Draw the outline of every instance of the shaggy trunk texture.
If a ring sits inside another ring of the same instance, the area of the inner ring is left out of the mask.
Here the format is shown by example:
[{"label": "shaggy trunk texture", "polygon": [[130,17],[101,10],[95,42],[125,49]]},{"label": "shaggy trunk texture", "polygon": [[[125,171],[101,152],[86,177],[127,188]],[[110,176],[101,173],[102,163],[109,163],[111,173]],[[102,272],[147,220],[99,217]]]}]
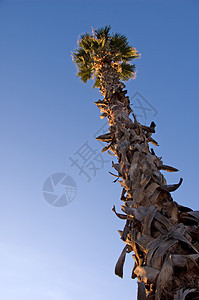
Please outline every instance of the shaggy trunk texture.
[{"label": "shaggy trunk texture", "polygon": [[151,123],[150,128],[139,123],[134,116],[134,122],[129,117],[131,111],[129,98],[126,94],[125,85],[120,81],[117,71],[108,58],[103,58],[100,69],[100,92],[104,99],[96,102],[102,113],[101,118],[107,117],[110,126],[107,134],[100,136],[96,139],[108,143],[102,150],[118,157],[118,162],[111,164],[118,174],[112,174],[117,177],[122,187],[121,199],[123,203],[122,208],[123,213],[117,213],[114,206],[113,211],[117,216],[125,221],[124,231],[119,231],[121,238],[126,244],[119,258],[114,271],[118,276],[123,277],[123,267],[126,253],[132,252],[135,262],[132,273],[132,278],[138,278],[138,300],[144,300],[199,299],[199,211],[193,211],[189,208],[181,206],[174,201],[170,193],[174,191],[180,186],[182,179],[177,184],[167,185],[165,178],[161,173],[161,169],[174,173],[177,169],[164,165],[161,159],[155,155],[153,149],[149,150],[149,143],[159,146],[152,136],[155,131],[155,122]]}]

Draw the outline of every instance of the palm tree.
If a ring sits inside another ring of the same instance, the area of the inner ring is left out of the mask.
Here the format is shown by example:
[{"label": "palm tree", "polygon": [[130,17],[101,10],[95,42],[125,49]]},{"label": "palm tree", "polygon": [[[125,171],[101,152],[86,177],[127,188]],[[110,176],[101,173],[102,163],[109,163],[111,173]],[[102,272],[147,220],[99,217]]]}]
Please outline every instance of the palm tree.
[{"label": "palm tree", "polygon": [[156,126],[153,121],[150,126],[145,126],[139,123],[133,114],[133,121],[130,117],[131,111],[129,98],[123,82],[135,77],[135,67],[132,61],[139,57],[138,51],[130,45],[124,35],[110,33],[110,25],[82,35],[78,43],[78,47],[72,55],[78,69],[78,75],[84,83],[93,78],[95,87],[99,88],[103,99],[95,102],[102,114],[101,118],[107,117],[109,126],[109,132],[96,138],[108,144],[101,150],[117,157],[117,162],[111,164],[118,174],[111,174],[116,176],[122,187],[121,199],[123,203],[122,208],[123,213],[117,213],[114,206],[113,211],[117,216],[125,221],[124,229],[119,232],[121,238],[126,244],[119,258],[114,271],[118,276],[123,277],[123,269],[126,253],[133,252],[133,257],[135,261],[132,273],[132,278],[138,278],[138,299],[142,300],[199,299],[199,211],[194,211],[175,202],[170,193],[174,191],[183,183],[181,178],[178,184],[168,185],[160,170],[176,173],[177,169],[163,164],[162,160],[156,156],[154,150],[149,148],[149,143],[159,146],[157,142],[152,138]]}]

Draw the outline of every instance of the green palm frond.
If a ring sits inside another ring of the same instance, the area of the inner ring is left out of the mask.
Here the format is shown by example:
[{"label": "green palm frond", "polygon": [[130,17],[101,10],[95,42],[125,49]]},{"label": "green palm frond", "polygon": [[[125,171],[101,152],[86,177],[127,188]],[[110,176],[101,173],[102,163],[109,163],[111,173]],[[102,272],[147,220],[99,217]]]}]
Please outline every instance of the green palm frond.
[{"label": "green palm frond", "polygon": [[122,35],[118,33],[114,34],[111,38],[110,46],[112,50],[118,51],[119,50],[123,47],[129,46],[128,45],[128,44],[126,36]]},{"label": "green palm frond", "polygon": [[74,60],[78,70],[77,76],[81,78],[81,79],[84,83],[91,79],[93,72],[94,72],[93,67],[93,59],[89,52],[87,52],[82,48],[78,48],[76,54],[74,51],[72,54],[73,60]]},{"label": "green palm frond", "polygon": [[99,50],[100,46],[101,47],[100,43],[101,45],[102,41],[97,39],[93,39],[92,44],[92,48],[91,46],[90,52],[91,50],[93,54],[97,54]]},{"label": "green palm frond", "polygon": [[100,85],[99,66],[98,62],[105,57],[109,57],[110,61],[115,62],[120,65],[119,72],[121,80],[129,80],[130,78],[134,78],[135,72],[135,66],[130,64],[132,60],[139,57],[139,55],[135,48],[129,45],[126,36],[118,33],[111,35],[110,32],[111,26],[106,26],[93,31],[92,35],[86,33],[81,36],[78,42],[78,47],[75,52],[72,53],[73,60],[74,60],[78,70],[78,75],[84,83],[85,82],[93,77],[95,81],[94,87],[99,87]]},{"label": "green palm frond", "polygon": [[93,86],[93,88],[97,87],[98,89],[100,86],[100,79],[99,75],[96,75],[95,78],[95,82]]},{"label": "green palm frond", "polygon": [[86,52],[84,49],[80,48],[79,48],[76,53],[74,52],[72,53],[73,59],[75,62],[77,66],[78,67],[82,65],[86,65],[87,64],[92,63],[92,58],[90,54],[91,53]]},{"label": "green palm frond", "polygon": [[77,74],[77,76],[81,78],[81,80],[85,83],[90,79],[91,79],[93,71],[92,67],[87,67],[89,68],[80,68]]},{"label": "green palm frond", "polygon": [[96,30],[95,29],[95,34],[98,40],[99,39],[105,38],[107,41],[110,35],[109,32],[110,32],[111,26],[107,26],[107,25],[104,27],[100,28]]},{"label": "green palm frond", "polygon": [[120,64],[121,69],[119,70],[121,70],[120,73],[120,79],[124,81],[128,81],[130,79],[135,77],[135,65],[130,65],[132,64],[124,62]]},{"label": "green palm frond", "polygon": [[136,49],[130,46],[129,45],[126,36],[116,33],[111,37],[110,46],[111,54],[112,52],[114,61],[129,61],[139,57],[139,56],[137,53]]},{"label": "green palm frond", "polygon": [[93,40],[92,36],[91,36],[87,33],[85,34],[83,34],[78,42],[78,46],[83,49],[87,52],[90,52],[90,50],[92,47]]}]

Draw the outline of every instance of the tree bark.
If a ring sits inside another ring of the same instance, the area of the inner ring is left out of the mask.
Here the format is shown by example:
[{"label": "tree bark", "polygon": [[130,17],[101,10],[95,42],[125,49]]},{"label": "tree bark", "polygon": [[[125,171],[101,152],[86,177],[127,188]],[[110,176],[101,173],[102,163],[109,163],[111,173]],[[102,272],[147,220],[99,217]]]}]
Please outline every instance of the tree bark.
[{"label": "tree bark", "polygon": [[119,214],[113,209],[117,216],[126,222],[123,230],[118,232],[126,245],[116,265],[115,272],[118,276],[123,277],[123,266],[126,253],[133,252],[135,262],[132,273],[132,278],[137,278],[141,283],[138,290],[138,299],[162,300],[199,299],[199,211],[192,211],[189,207],[184,207],[175,202],[170,194],[182,184],[182,179],[176,184],[168,185],[160,170],[165,170],[171,172],[177,171],[177,169],[164,165],[161,159],[155,155],[154,151],[149,149],[149,143],[159,145],[151,136],[156,131],[154,122],[148,127],[139,123],[134,116],[134,122],[129,116],[131,111],[129,98],[126,94],[125,86],[119,79],[119,75],[110,62],[104,59],[101,65],[100,74],[100,89],[103,99],[96,102],[101,111],[102,117],[107,117],[110,126],[107,134],[101,135],[96,139],[109,143],[101,151],[107,151],[111,154],[117,156],[118,161],[112,164],[117,173],[118,180],[123,188],[121,198],[123,202],[122,209],[123,213]]}]

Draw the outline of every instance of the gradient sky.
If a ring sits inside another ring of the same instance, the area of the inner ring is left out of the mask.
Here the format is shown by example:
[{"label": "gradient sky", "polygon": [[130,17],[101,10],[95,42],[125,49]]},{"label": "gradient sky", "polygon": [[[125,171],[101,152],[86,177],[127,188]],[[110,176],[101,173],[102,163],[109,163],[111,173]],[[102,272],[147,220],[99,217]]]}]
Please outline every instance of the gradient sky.
[{"label": "gradient sky", "polygon": [[[137,78],[127,84],[128,93],[131,98],[137,92],[147,100],[138,99],[144,106],[151,105],[158,114],[154,115],[148,114],[144,121],[147,125],[153,120],[157,123],[155,138],[159,143],[159,148],[154,151],[163,158],[164,163],[177,167],[180,171],[175,174],[165,173],[168,183],[176,183],[182,176],[184,180],[182,186],[172,195],[175,201],[198,210],[198,176],[199,170],[198,150],[199,144],[198,137],[199,93],[198,82],[199,58],[199,4],[197,0],[184,1],[150,0],[109,1],[19,0],[0,0],[0,141],[0,167],[1,199],[0,222],[1,233],[0,244],[0,298],[6,300],[103,300],[136,299],[137,281],[130,278],[134,260],[130,253],[127,257],[124,272],[124,280],[114,275],[114,266],[124,246],[117,231],[125,225],[111,211],[113,204],[120,211],[120,195],[121,189],[119,183],[113,184],[113,178],[108,172],[111,168],[111,157],[106,153],[103,158],[107,160],[104,166],[99,162],[96,174],[91,170],[87,170],[91,178],[90,183],[84,174],[79,175],[78,167],[72,166],[69,157],[77,158],[77,152],[87,141],[91,148],[99,155],[101,145],[94,139],[94,135],[105,122],[99,118],[99,111],[93,102],[101,98],[97,89],[92,90],[92,82],[83,85],[76,76],[76,68],[71,59],[71,53],[76,47],[78,36],[86,31],[91,32],[91,25],[95,28],[110,24],[113,32],[120,32],[128,37],[129,41],[141,54],[141,59],[135,61],[137,68]],[[47,177],[60,172],[71,175],[77,185],[77,194],[73,202],[64,207],[55,207],[46,202],[42,194],[43,185]],[[135,108],[135,113],[140,114],[139,108]],[[135,96],[132,105],[137,106]]]}]

